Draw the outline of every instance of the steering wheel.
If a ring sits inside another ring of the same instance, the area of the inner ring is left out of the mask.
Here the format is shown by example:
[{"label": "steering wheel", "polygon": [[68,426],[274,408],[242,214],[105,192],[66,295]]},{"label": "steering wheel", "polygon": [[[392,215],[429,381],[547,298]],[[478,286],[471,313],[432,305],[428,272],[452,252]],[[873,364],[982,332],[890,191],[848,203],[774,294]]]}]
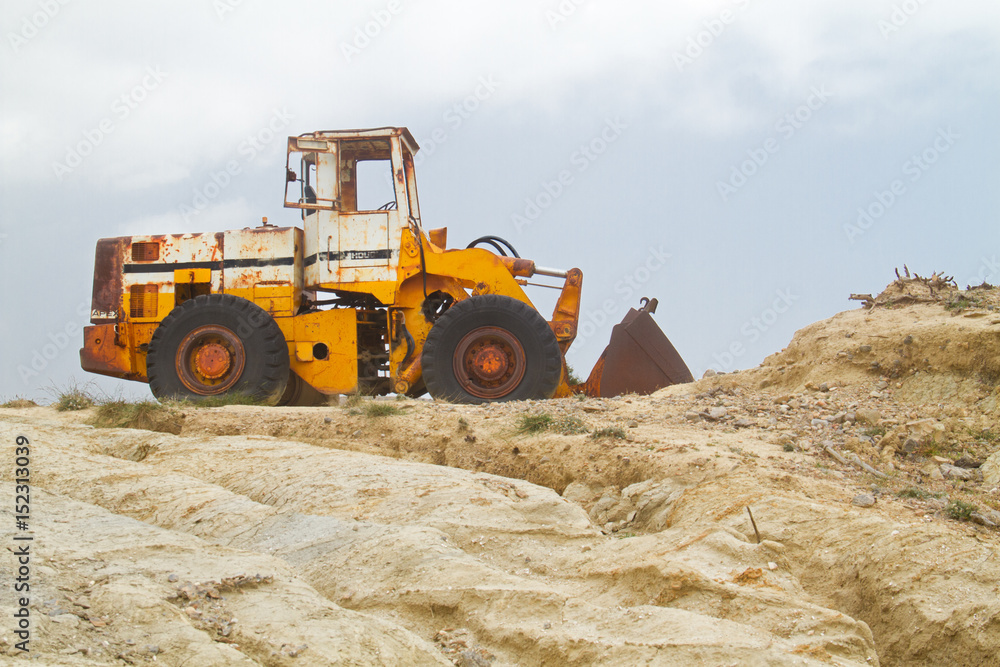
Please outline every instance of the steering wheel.
[{"label": "steering wheel", "polygon": [[385,211],[396,210],[397,205],[395,200],[392,200],[375,209],[381,211]]}]

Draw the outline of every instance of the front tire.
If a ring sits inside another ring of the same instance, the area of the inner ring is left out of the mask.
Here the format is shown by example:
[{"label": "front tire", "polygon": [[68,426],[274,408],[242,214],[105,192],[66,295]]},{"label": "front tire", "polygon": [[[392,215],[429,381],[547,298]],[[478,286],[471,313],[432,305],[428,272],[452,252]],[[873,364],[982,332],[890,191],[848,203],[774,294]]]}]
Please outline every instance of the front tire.
[{"label": "front tire", "polygon": [[554,334],[546,321],[534,308],[513,298],[501,295],[481,295],[457,302],[441,315],[428,334],[422,354],[423,379],[430,394],[435,398],[452,402],[477,404],[487,402],[550,398],[558,387],[562,370],[562,355]]},{"label": "front tire", "polygon": [[174,308],[155,330],[147,353],[147,374],[151,391],[158,400],[177,399],[200,401],[208,397],[242,393],[253,400],[274,403],[282,396],[289,378],[289,361],[287,347],[282,332],[272,317],[257,305],[247,300],[228,294],[209,294],[191,299]]}]

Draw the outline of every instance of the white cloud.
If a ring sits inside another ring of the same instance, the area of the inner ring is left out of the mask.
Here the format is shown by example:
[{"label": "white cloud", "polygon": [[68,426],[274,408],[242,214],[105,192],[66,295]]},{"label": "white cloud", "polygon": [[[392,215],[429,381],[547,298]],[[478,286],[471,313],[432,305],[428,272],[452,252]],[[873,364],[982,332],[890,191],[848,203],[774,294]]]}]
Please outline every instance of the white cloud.
[{"label": "white cloud", "polygon": [[[187,221],[179,209],[172,210],[161,213],[126,220],[120,223],[114,235],[129,235],[175,233],[202,232],[208,230],[238,229],[249,226],[258,226],[261,222],[261,217],[256,207],[250,205],[243,197],[208,204],[196,214],[188,216]],[[108,236],[112,235],[109,230]]]},{"label": "white cloud", "polygon": [[[135,176],[131,185],[164,183],[225,157],[276,105],[289,107],[304,124],[293,129],[376,124],[367,121],[402,123],[468,95],[481,75],[494,75],[504,86],[494,105],[552,115],[597,81],[616,80],[605,103],[610,108],[661,105],[665,121],[705,133],[737,133],[769,121],[776,103],[796,101],[812,84],[828,83],[845,102],[876,103],[887,87],[922,75],[929,59],[961,56],[931,50],[951,35],[962,35],[963,44],[998,38],[1000,7],[977,3],[925,4],[886,40],[877,26],[904,2],[757,2],[750,0],[669,3],[585,1],[553,28],[546,14],[575,3],[515,1],[497,5],[449,2],[400,2],[400,10],[349,63],[340,50],[380,12],[385,17],[387,2],[349,3],[297,2],[279,6],[242,2],[220,20],[210,3],[190,0],[159,10],[121,0],[94,6],[69,4],[25,46],[3,58],[4,97],[2,131],[5,179],[36,180],[105,117],[116,121],[115,131],[92,164],[110,163]],[[149,66],[168,74],[128,118],[116,119],[111,106],[141,83]],[[35,2],[8,2],[2,9],[4,31],[16,30],[22,18],[38,10]],[[703,54],[679,72],[674,60],[692,40],[701,40]],[[149,160],[170,164],[142,175]],[[941,101],[923,100],[932,115]],[[740,95],[750,81],[758,94]]]}]

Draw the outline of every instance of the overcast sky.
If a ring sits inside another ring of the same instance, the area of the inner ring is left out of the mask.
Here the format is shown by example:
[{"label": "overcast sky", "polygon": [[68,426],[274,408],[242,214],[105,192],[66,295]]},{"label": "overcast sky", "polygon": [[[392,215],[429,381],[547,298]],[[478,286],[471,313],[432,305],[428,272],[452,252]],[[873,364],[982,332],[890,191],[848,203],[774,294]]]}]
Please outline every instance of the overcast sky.
[{"label": "overcast sky", "polygon": [[[78,351],[89,310],[95,240],[105,236],[233,229],[260,223],[299,224],[298,211],[282,209],[284,137],[314,130],[407,125],[422,146],[418,174],[424,227],[448,226],[450,245],[461,246],[483,234],[497,234],[541,265],[584,270],[582,333],[570,353],[570,362],[585,376],[608,340],[611,328],[643,295],[660,299],[656,319],[695,373],[751,367],[783,347],[800,327],[852,307],[850,292],[878,292],[904,263],[924,275],[943,270],[961,283],[1000,282],[1000,132],[996,118],[1000,99],[1000,5],[994,2],[897,0],[662,2],[591,0],[479,2],[416,1],[267,3],[262,0],[182,0],[164,3],[5,0],[0,9],[0,256],[3,313],[0,397],[46,398],[45,388],[95,379],[103,390],[149,396],[145,385],[100,379],[79,369]],[[547,313],[552,295],[529,293]]]}]

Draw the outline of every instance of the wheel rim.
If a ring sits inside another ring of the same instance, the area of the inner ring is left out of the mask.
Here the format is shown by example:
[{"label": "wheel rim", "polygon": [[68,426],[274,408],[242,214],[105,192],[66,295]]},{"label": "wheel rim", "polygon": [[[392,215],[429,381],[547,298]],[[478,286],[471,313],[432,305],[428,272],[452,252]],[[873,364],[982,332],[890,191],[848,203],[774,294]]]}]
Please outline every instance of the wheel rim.
[{"label": "wheel rim", "polygon": [[518,339],[505,329],[487,326],[475,329],[464,336],[457,346],[453,359],[453,367],[456,379],[463,390],[476,397],[486,399],[498,399],[510,393],[518,386],[524,375],[526,362],[524,350]]},{"label": "wheel rim", "polygon": [[178,376],[186,388],[198,395],[214,395],[224,393],[233,387],[242,375],[246,359],[243,343],[235,333],[225,327],[214,325],[207,325],[195,329],[185,336],[178,346],[175,362]]}]

